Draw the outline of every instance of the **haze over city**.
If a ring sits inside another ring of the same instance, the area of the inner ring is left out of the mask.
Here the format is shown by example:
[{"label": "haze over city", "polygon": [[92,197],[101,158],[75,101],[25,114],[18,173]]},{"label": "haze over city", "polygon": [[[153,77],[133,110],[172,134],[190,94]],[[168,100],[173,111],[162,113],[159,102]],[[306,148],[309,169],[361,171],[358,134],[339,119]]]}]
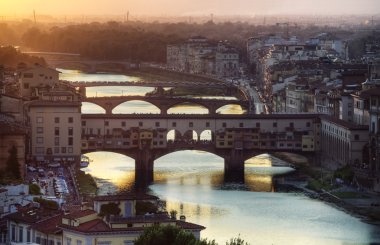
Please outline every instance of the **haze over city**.
[{"label": "haze over city", "polygon": [[376,0],[336,0],[332,1],[326,0],[255,0],[238,0],[234,1],[226,0],[207,0],[209,1],[195,0],[191,1],[185,0],[101,0],[97,1],[85,0],[48,1],[42,0],[0,0],[0,14],[8,16],[30,14],[33,9],[41,14],[58,15],[64,15],[68,14],[73,15],[117,15],[124,14],[128,11],[134,14],[145,15],[202,15],[212,13],[222,15],[252,15],[275,14],[314,14],[323,15],[330,14],[334,15],[347,14],[353,15],[370,14],[375,14],[379,13],[380,2]]}]

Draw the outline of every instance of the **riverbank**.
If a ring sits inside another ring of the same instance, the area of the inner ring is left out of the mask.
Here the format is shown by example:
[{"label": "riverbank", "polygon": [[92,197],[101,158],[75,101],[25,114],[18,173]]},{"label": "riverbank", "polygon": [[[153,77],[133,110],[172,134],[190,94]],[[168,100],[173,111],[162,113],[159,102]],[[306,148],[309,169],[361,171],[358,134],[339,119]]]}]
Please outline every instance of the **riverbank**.
[{"label": "riverbank", "polygon": [[[299,170],[291,175],[286,176],[282,179],[281,183],[277,183],[277,190],[281,192],[301,192],[305,195],[311,198],[320,200],[330,204],[337,208],[361,219],[367,223],[380,225],[380,196],[379,194],[366,191],[350,186],[346,185],[342,182],[338,183],[335,181],[334,176],[338,171],[333,172],[319,167],[312,166],[305,157],[290,153],[276,153],[275,156],[280,159],[289,162]],[[340,175],[343,170],[339,170]]]}]

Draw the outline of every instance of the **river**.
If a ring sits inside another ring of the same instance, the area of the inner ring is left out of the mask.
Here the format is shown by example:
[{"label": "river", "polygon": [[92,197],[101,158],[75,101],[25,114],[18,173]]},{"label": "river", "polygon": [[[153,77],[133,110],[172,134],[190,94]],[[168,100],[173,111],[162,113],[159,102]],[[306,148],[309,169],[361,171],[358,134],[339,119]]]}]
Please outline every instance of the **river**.
[{"label": "river", "polygon": [[[309,245],[318,244],[335,245],[380,244],[380,228],[363,222],[359,219],[326,203],[306,197],[302,194],[294,193],[280,193],[275,190],[273,180],[277,176],[294,170],[287,167],[272,167],[272,165],[280,165],[285,163],[266,154],[258,156],[246,162],[245,169],[245,184],[227,184],[223,182],[223,159],[212,154],[198,151],[183,151],[170,154],[156,160],[154,164],[154,183],[149,186],[150,192],[160,197],[163,201],[163,205],[168,211],[177,209],[178,215],[185,215],[187,221],[196,223],[207,227],[202,233],[202,238],[215,239],[220,245],[224,244],[229,238],[239,236],[252,245],[290,244]],[[134,184],[134,160],[123,155],[107,152],[95,152],[87,154],[92,161],[85,171],[91,174],[96,180],[100,189],[99,194],[113,193],[122,190],[130,190]],[[72,71],[62,70],[61,79],[70,80],[78,80],[89,79],[86,81],[121,79],[118,81],[129,81],[139,79],[133,77],[118,75],[76,73]],[[131,93],[144,93],[151,88],[131,87],[115,88],[116,87],[102,88],[96,87],[87,91],[93,96],[116,95]],[[113,113],[132,113],[151,112],[155,109],[145,103],[133,104],[129,103],[119,108]],[[181,105],[172,113],[208,113],[201,108],[194,106],[191,111],[187,106]],[[92,105],[83,105],[82,109],[83,113],[103,113],[100,109]],[[240,108],[224,108],[223,113],[243,113]]]}]

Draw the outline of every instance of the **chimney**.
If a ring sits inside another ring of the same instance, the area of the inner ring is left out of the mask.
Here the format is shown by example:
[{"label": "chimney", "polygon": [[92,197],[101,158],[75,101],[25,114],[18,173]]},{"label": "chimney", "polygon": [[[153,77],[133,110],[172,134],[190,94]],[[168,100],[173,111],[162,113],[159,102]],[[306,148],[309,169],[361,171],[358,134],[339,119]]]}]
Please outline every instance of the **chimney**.
[{"label": "chimney", "polygon": [[181,215],[180,217],[180,221],[186,222],[186,216],[185,215]]}]

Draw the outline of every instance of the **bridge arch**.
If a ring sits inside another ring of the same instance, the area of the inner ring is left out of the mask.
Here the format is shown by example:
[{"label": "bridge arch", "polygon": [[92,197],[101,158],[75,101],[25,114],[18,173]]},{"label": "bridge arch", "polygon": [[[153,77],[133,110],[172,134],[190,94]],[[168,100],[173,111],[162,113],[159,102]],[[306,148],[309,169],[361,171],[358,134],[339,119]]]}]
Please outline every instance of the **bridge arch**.
[{"label": "bridge arch", "polygon": [[106,109],[103,106],[96,103],[90,102],[82,102],[81,111],[84,114],[104,114],[106,113]]},{"label": "bridge arch", "polygon": [[215,140],[215,136],[213,131],[209,129],[205,129],[207,130],[203,130],[199,135],[200,142],[201,141],[213,142]]},{"label": "bridge arch", "polygon": [[[161,109],[156,105],[150,102],[142,100],[128,100],[120,103],[114,106],[112,110],[112,114],[139,114],[143,113],[148,114],[159,114],[161,113]],[[127,112],[123,111],[121,111],[127,108]]]},{"label": "bridge arch", "polygon": [[227,104],[220,107],[216,109],[216,113],[221,114],[245,114],[247,111],[247,109],[243,106],[237,103],[230,102],[232,103],[228,104]]},{"label": "bridge arch", "polygon": [[182,102],[179,102],[177,103],[171,104],[169,108],[167,110],[167,114],[210,114],[210,108],[206,105],[204,105],[200,103]]},{"label": "bridge arch", "polygon": [[166,138],[167,142],[171,142],[172,143],[174,142],[182,139],[182,135],[181,132],[175,129],[174,129],[167,131],[167,136]]},{"label": "bridge arch", "polygon": [[199,134],[194,130],[188,129],[190,130],[185,131],[185,132],[182,137],[183,140],[186,141],[191,142],[200,140],[199,139]]}]

